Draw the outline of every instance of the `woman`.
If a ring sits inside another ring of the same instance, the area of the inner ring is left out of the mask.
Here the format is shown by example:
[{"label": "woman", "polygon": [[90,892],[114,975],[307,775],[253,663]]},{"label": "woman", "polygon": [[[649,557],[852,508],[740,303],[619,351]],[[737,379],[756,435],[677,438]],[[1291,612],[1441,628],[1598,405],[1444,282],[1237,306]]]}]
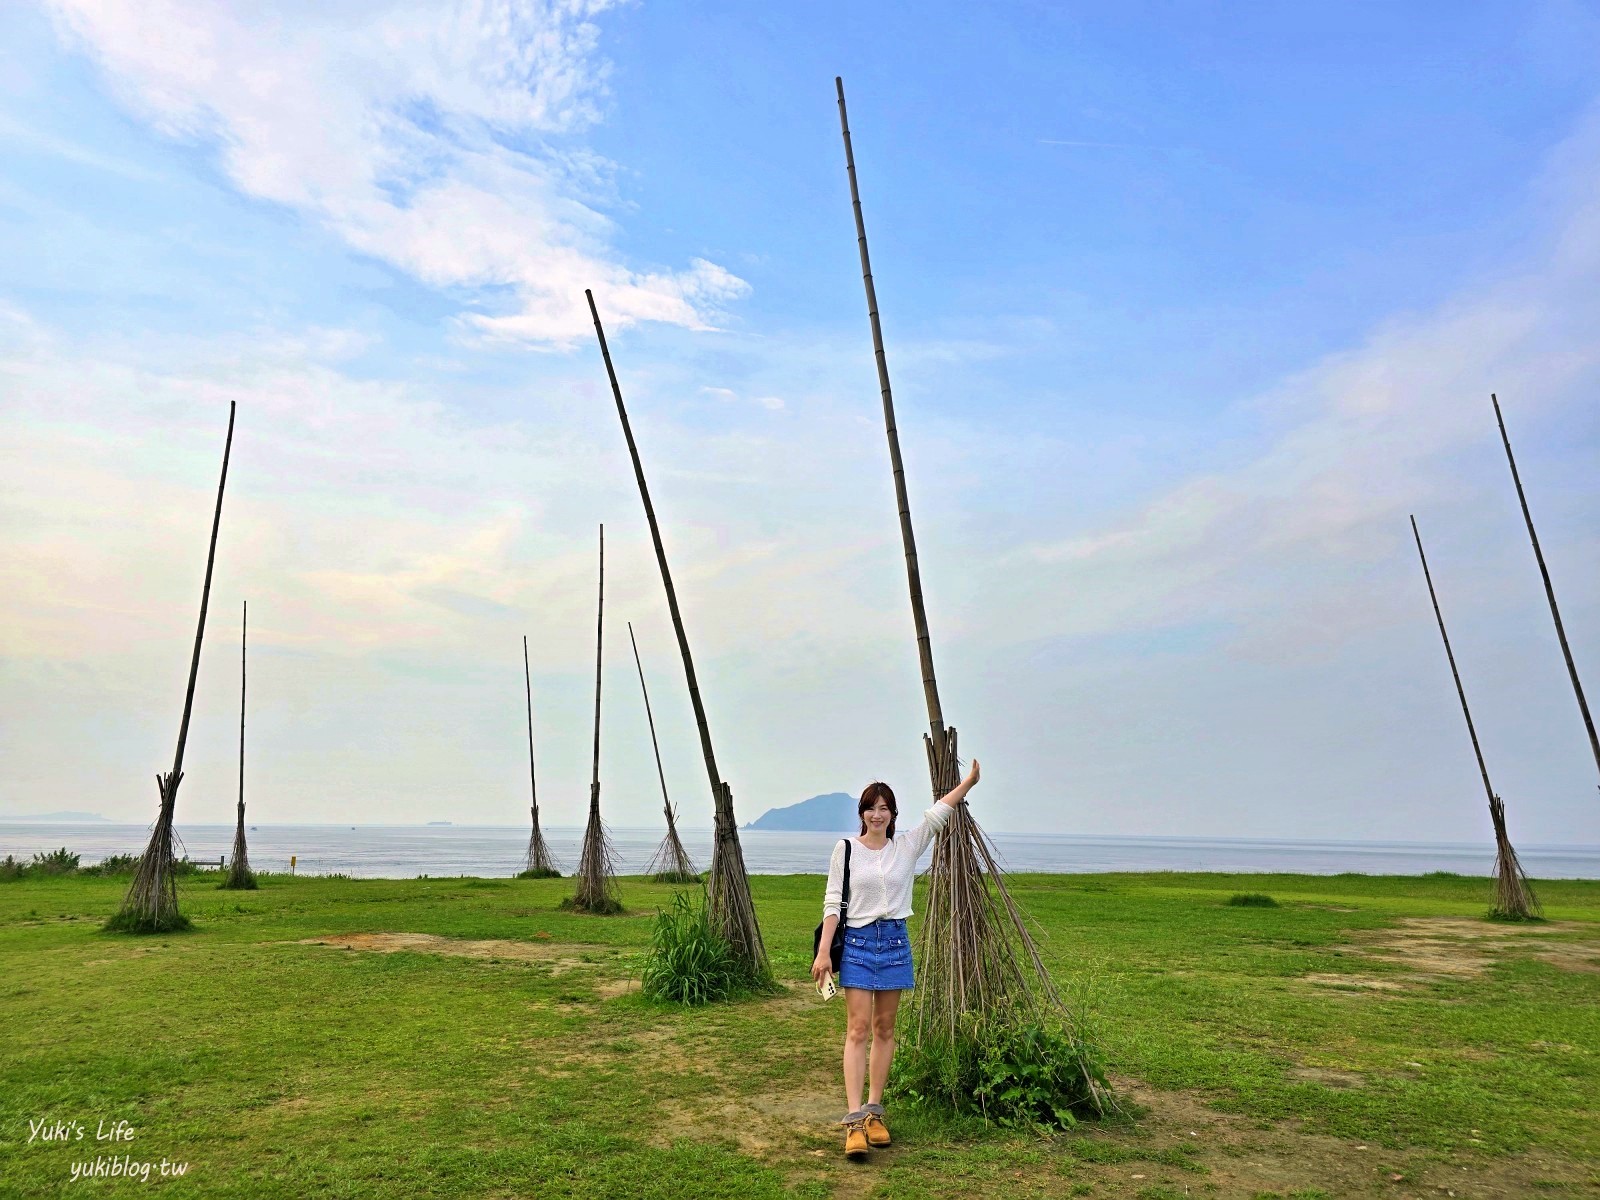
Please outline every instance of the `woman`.
[{"label": "woman", "polygon": [[[928,811],[913,829],[896,838],[897,804],[892,790],[880,781],[868,785],[859,799],[860,835],[852,841],[849,899],[839,981],[846,999],[847,1027],[843,1058],[847,1105],[845,1153],[850,1158],[866,1157],[870,1147],[891,1144],[881,1100],[894,1050],[895,1022],[902,991],[913,987],[913,966],[905,919],[912,915],[912,886],[918,859],[979,779],[979,763],[974,759],[967,777]],[[832,854],[824,904],[824,925],[811,975],[818,986],[832,971],[829,949],[840,915],[846,847],[842,840]],[[868,1081],[868,1029],[872,1032],[869,1092],[863,1105],[863,1090]]]}]

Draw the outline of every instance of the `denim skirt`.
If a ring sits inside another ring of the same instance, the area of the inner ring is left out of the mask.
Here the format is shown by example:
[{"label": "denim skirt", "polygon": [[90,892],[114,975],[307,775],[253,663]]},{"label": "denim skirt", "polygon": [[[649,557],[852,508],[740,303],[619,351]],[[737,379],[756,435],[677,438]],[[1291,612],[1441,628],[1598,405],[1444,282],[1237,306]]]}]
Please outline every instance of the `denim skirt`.
[{"label": "denim skirt", "polygon": [[841,987],[878,991],[911,989],[913,985],[912,953],[905,919],[881,918],[861,928],[846,927],[839,979]]}]

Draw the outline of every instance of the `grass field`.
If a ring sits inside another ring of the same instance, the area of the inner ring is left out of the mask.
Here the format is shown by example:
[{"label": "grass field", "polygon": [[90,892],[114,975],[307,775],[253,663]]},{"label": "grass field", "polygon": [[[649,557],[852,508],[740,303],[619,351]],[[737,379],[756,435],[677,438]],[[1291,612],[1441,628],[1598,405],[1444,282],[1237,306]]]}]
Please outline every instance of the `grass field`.
[{"label": "grass field", "polygon": [[[1044,1138],[889,1110],[896,1145],[858,1166],[840,1155],[842,1007],[802,988],[821,897],[821,877],[754,877],[754,895],[775,968],[795,985],[780,997],[695,1011],[660,1009],[637,995],[638,968],[653,915],[672,889],[624,880],[624,917],[584,917],[556,911],[571,882],[459,879],[390,881],[265,877],[258,893],[223,892],[204,874],[185,879],[182,903],[196,930],[148,939],[100,933],[127,880],[69,878],[0,882],[0,1194],[24,1196],[129,1188],[125,1177],[73,1181],[72,1165],[99,1159],[156,1163],[146,1187],[199,1196],[741,1197],[912,1196],[1533,1196],[1600,1195],[1600,882],[1541,882],[1548,924],[1518,927],[1481,921],[1489,886],[1471,879],[1146,874],[1013,877],[1057,981],[1086,996],[1115,1079],[1138,1113],[1128,1121]],[[59,1122],[83,1139],[30,1141],[30,1122]],[[1270,895],[1278,907],[1228,904],[1240,893]],[[133,1141],[97,1141],[122,1119]],[[160,1179],[160,1161],[188,1164],[184,1176]]]}]

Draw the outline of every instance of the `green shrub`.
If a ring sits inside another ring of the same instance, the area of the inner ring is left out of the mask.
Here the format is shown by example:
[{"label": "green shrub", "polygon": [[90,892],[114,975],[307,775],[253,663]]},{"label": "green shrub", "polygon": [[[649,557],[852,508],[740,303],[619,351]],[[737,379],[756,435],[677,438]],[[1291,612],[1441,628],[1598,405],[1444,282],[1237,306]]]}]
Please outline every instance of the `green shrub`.
[{"label": "green shrub", "polygon": [[9,853],[4,860],[0,862],[0,881],[15,880],[22,878],[26,873],[28,864],[20,863]]},{"label": "green shrub", "polygon": [[30,873],[41,875],[65,875],[76,871],[80,857],[63,847],[47,854],[34,854],[32,864],[28,869]]},{"label": "green shrub", "polygon": [[1279,907],[1278,902],[1269,895],[1260,893],[1244,893],[1231,896],[1226,903],[1230,906],[1272,908]]},{"label": "green shrub", "polygon": [[761,990],[738,961],[731,946],[713,926],[703,893],[692,903],[686,893],[675,893],[670,909],[659,911],[653,926],[650,948],[642,972],[642,991],[645,996],[660,1001],[691,1006],[727,1000]]},{"label": "green shrub", "polygon": [[955,1041],[928,1041],[899,1047],[892,1069],[891,1087],[913,1105],[975,1116],[1008,1127],[1071,1129],[1084,1117],[1099,1115],[1094,1093],[1109,1094],[1110,1090],[1098,1052],[1085,1039],[1061,1022],[1046,1022],[1031,1018],[1013,1021],[997,1017],[981,1024],[970,1014],[964,1018]]},{"label": "green shrub", "polygon": [[561,878],[561,872],[552,868],[529,868],[518,873],[514,878],[521,879],[532,879]]}]

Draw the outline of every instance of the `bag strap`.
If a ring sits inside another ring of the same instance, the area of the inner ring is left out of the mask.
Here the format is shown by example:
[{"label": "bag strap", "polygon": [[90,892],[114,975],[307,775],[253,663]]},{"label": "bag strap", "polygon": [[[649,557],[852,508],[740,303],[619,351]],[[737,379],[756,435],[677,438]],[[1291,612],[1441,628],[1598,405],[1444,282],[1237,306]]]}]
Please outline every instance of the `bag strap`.
[{"label": "bag strap", "polygon": [[845,849],[844,868],[841,902],[840,924],[842,927],[846,923],[850,894],[850,873],[851,843],[849,839],[845,839],[844,844]]}]

